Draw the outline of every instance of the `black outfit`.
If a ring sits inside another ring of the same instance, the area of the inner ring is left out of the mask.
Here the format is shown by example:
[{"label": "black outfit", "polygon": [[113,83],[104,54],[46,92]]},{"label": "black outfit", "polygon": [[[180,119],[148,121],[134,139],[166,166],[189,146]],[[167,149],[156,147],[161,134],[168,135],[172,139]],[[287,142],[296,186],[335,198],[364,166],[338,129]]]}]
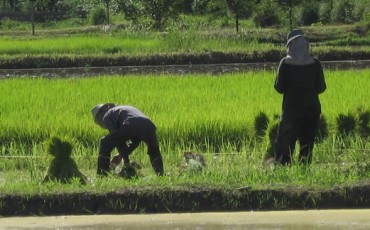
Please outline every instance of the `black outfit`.
[{"label": "black outfit", "polygon": [[140,111],[138,109],[131,106],[115,106],[106,112],[103,118],[103,124],[105,128],[109,130],[110,133],[101,139],[99,152],[97,173],[101,175],[105,175],[109,169],[110,159],[110,155],[114,147],[117,148],[125,163],[129,163],[129,155],[137,148],[142,140],[148,147],[148,154],[153,168],[158,175],[163,175],[163,163],[162,159],[156,134],[156,128],[152,121]]},{"label": "black outfit", "polygon": [[299,162],[304,163],[311,163],[312,159],[312,151],[321,113],[321,106],[318,95],[326,90],[326,85],[322,68],[319,60],[315,58],[313,63],[304,65],[288,64],[284,58],[280,63],[274,86],[277,92],[283,94],[282,114],[275,143],[275,161],[283,164],[287,164],[291,163],[291,155],[294,151],[297,139],[300,144]]}]

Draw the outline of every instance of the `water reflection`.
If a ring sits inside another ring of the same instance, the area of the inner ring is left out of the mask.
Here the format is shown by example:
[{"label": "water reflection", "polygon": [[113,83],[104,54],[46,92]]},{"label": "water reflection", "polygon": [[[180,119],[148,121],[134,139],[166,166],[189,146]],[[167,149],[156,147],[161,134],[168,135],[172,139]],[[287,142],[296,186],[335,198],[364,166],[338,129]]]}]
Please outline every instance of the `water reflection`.
[{"label": "water reflection", "polygon": [[162,214],[117,215],[97,215],[75,216],[24,217],[0,218],[0,230],[5,229],[58,229],[65,230],[69,229],[88,230],[98,230],[102,229],[107,230],[125,229],[162,230],[231,230],[248,229],[252,230],[263,229],[269,230],[286,229],[298,230],[319,229],[331,230],[358,229],[370,229],[370,209],[356,210],[321,210],[299,211],[281,211],[259,212],[224,212],[202,213]]},{"label": "water reflection", "polygon": [[106,224],[87,226],[78,226],[63,228],[57,228],[59,229],[68,230],[72,229],[87,230],[123,230],[121,229],[130,230],[134,230],[138,229],[145,230],[174,230],[172,229],[181,230],[246,230],[244,229],[253,230],[280,230],[284,229],[299,230],[341,230],[354,229],[352,230],[361,229],[369,229],[370,226],[364,226],[355,222],[350,224],[326,225],[324,224],[314,225],[296,224],[298,225],[286,224],[277,224],[279,225],[271,224],[227,224],[223,225],[201,224],[169,224],[158,226],[150,226],[134,225],[136,226],[121,224],[123,225],[114,225]]}]

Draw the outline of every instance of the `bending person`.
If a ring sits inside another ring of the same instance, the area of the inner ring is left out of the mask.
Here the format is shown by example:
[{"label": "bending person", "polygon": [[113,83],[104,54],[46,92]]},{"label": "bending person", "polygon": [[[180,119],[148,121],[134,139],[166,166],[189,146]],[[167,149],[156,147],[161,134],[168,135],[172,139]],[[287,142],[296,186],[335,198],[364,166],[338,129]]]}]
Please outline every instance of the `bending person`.
[{"label": "bending person", "polygon": [[120,154],[112,158],[112,164],[119,164],[123,158],[124,164],[129,164],[129,155],[137,148],[142,140],[147,146],[151,164],[157,175],[163,175],[163,163],[156,134],[156,127],[152,121],[138,109],[134,107],[126,105],[116,105],[111,103],[110,103],[96,105],[91,111],[93,115],[95,123],[104,129],[109,130],[109,134],[101,138],[99,152],[97,170],[97,175],[107,175],[110,163],[110,156],[113,149],[116,148]]}]

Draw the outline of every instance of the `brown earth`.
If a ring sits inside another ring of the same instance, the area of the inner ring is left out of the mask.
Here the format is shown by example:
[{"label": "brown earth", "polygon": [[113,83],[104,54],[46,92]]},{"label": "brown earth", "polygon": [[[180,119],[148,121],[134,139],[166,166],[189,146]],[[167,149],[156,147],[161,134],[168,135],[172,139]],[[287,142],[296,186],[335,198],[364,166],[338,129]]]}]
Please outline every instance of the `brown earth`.
[{"label": "brown earth", "polygon": [[248,211],[253,210],[257,211],[270,210],[294,210],[319,209],[370,208],[370,180],[360,182],[350,186],[338,186],[328,189],[319,190],[317,189],[309,189],[302,187],[287,187],[276,189],[253,189],[248,187],[244,187],[235,189],[219,189],[203,187],[194,187],[165,189],[161,189],[149,187],[129,189],[125,188],[112,192],[103,194],[85,193],[59,194],[26,196],[14,195],[10,195],[0,196],[0,216],[56,215],[75,215],[98,214],[126,214],[149,213],[164,213],[230,211]]},{"label": "brown earth", "polygon": [[[136,66],[117,66],[95,67],[81,67],[59,68],[9,69],[0,69],[0,78],[19,77],[35,76],[52,78],[55,77],[89,77],[103,75],[129,75],[152,74],[193,74],[197,73],[220,74],[235,72],[265,70],[276,70],[279,62],[262,62],[260,63],[234,63],[212,64],[194,64],[172,65],[158,65]],[[350,60],[346,61],[323,61],[321,62],[324,69],[344,70],[349,69],[360,69],[369,68],[370,64],[370,60]]]}]

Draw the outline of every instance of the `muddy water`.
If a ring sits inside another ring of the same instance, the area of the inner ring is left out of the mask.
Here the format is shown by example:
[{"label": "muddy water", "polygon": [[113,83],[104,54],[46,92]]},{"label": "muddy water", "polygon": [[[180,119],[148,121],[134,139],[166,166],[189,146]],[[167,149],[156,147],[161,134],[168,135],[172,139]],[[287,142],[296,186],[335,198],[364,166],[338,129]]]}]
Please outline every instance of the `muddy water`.
[{"label": "muddy water", "polygon": [[314,229],[338,230],[343,229],[370,229],[370,209],[364,210],[321,210],[299,211],[281,211],[259,212],[232,212],[194,213],[172,214],[120,215],[99,215],[77,216],[26,217],[0,218],[0,229],[76,229],[85,230],[104,229],[108,230],[119,229],[160,229],[164,230],[175,229],[210,229],[214,230],[235,229],[299,229],[303,230]]}]

